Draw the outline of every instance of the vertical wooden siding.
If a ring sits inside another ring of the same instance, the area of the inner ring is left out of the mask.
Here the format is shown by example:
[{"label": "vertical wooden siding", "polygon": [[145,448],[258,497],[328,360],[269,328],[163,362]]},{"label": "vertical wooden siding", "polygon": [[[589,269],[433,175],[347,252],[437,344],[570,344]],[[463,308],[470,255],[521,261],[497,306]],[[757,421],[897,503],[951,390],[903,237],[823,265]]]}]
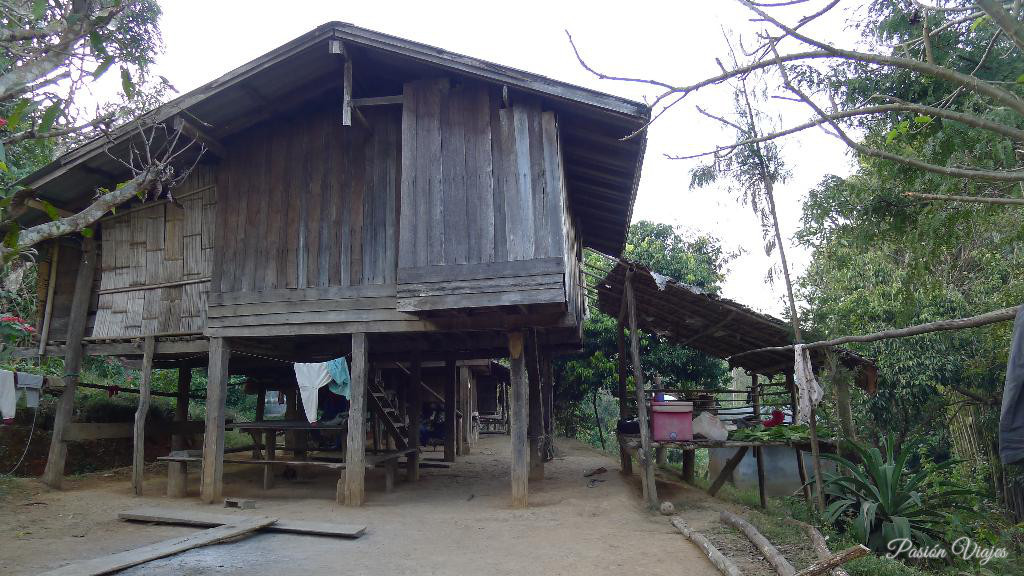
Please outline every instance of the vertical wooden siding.
[{"label": "vertical wooden siding", "polygon": [[517,98],[510,107],[502,107],[500,97],[486,86],[469,82],[453,84],[447,79],[427,79],[407,83],[404,88],[402,168],[399,264],[399,309],[404,311],[535,303],[566,303],[566,260],[577,257],[569,237],[571,217],[567,206],[557,122],[554,113],[543,111],[538,101]]},{"label": "vertical wooden siding", "polygon": [[403,146],[400,269],[436,265],[515,261],[564,256],[564,191],[560,163],[552,162],[559,153],[554,113],[545,112],[533,101],[516,102],[510,108],[499,108],[500,103],[486,86],[470,83],[452,86],[446,78],[408,82],[404,89],[405,102],[402,121]]},{"label": "vertical wooden siding", "polygon": [[161,202],[125,210],[123,214],[104,219],[100,225],[101,235],[98,282],[98,296],[91,336],[109,338],[134,337],[163,333],[202,332],[206,321],[206,306],[213,251],[213,214],[217,200],[213,167],[199,166],[175,192],[179,203]]},{"label": "vertical wooden siding", "polygon": [[307,109],[305,114],[264,123],[229,142],[229,156],[220,169],[221,204],[217,214],[219,226],[214,275],[214,304],[290,299],[287,291],[314,296],[319,288],[395,284],[397,249],[397,191],[400,126],[398,109],[382,107],[362,111],[372,129],[360,125],[342,126],[338,102]]}]

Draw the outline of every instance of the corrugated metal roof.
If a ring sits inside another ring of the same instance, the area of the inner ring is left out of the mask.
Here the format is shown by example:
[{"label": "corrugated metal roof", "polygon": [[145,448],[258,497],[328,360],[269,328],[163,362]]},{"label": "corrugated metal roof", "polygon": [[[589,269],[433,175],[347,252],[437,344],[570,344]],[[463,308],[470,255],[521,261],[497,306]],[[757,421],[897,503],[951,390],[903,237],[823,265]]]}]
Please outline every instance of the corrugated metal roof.
[{"label": "corrugated metal roof", "polygon": [[633,207],[646,143],[646,133],[625,142],[621,138],[646,125],[650,109],[644,104],[340,22],[330,22],[150,112],[102,137],[69,151],[20,182],[57,206],[73,210],[87,206],[97,186],[110,186],[130,176],[118,159],[127,157],[131,138],[137,134],[138,127],[162,123],[182,114],[217,138],[222,138],[269,117],[301,111],[302,104],[332,90],[341,90],[341,59],[327,50],[328,40],[341,39],[355,71],[354,97],[400,94],[403,81],[443,73],[508,87],[511,92],[540,97],[545,107],[559,113],[570,203],[577,217],[584,245],[615,255],[622,251]]},{"label": "corrugated metal roof", "polygon": [[[793,345],[792,327],[779,318],[757,312],[741,304],[653,272],[639,264],[620,259],[598,284],[598,307],[604,313],[617,318],[622,308],[627,270],[634,270],[631,279],[636,300],[637,320],[640,328],[718,358],[729,359],[739,353],[769,347]],[[794,360],[793,351],[765,351],[752,354],[746,354],[729,361],[731,365],[756,373],[768,375],[792,371]],[[876,370],[872,362],[849,350],[841,348],[837,350],[845,367],[858,370],[858,385],[869,391],[874,392]],[[824,351],[812,349],[812,359],[818,367],[824,362]]]}]

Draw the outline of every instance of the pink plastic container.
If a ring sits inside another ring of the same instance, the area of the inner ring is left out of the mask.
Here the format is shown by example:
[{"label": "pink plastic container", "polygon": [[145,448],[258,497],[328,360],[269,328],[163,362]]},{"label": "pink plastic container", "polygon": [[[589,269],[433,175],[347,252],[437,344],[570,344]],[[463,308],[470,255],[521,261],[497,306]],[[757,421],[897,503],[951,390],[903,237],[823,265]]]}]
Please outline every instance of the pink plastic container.
[{"label": "pink plastic container", "polygon": [[651,401],[652,410],[651,414],[652,426],[652,440],[661,442],[688,441],[693,439],[692,420],[693,406],[691,402],[675,401]]}]

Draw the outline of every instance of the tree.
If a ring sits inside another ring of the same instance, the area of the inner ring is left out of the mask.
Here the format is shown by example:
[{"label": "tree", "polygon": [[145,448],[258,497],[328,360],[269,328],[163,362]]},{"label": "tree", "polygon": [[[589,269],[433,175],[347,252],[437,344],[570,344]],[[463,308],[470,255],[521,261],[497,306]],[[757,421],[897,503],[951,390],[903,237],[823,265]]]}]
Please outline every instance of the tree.
[{"label": "tree", "polygon": [[[120,159],[130,171],[131,178],[111,189],[100,189],[87,208],[62,217],[50,203],[34,197],[34,191],[17,185],[20,179],[51,159],[62,142],[104,137],[119,119],[115,110],[103,109],[88,118],[79,103],[79,91],[118,66],[124,98],[129,102],[138,98],[139,88],[146,80],[149,67],[162,45],[157,23],[160,12],[155,0],[0,0],[0,226],[5,237],[0,252],[5,263],[41,241],[76,232],[90,233],[89,227],[108,211],[136,197],[150,198],[162,195],[181,182],[189,167],[181,168],[182,152],[195,143],[168,126],[139,126],[131,156]],[[22,229],[19,223],[28,211],[36,209],[44,210],[51,220]]]}]

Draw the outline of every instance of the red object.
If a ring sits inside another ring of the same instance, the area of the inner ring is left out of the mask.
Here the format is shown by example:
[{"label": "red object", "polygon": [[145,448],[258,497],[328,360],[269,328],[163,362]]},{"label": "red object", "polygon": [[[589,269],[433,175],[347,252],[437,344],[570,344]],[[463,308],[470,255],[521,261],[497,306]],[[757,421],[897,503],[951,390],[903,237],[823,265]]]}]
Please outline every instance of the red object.
[{"label": "red object", "polygon": [[775,409],[777,410],[773,410],[771,418],[767,420],[762,421],[762,423],[765,428],[769,428],[777,426],[784,423],[784,415],[781,410]]},{"label": "red object", "polygon": [[692,425],[693,407],[692,402],[672,401],[653,401],[651,413],[652,439],[656,441],[666,442],[679,441],[688,441],[693,439]]},{"label": "red object", "polygon": [[7,124],[8,122],[6,118],[0,118],[0,128],[4,128]]},{"label": "red object", "polygon": [[7,418],[2,421],[4,425],[12,425],[16,422],[14,418]]}]

